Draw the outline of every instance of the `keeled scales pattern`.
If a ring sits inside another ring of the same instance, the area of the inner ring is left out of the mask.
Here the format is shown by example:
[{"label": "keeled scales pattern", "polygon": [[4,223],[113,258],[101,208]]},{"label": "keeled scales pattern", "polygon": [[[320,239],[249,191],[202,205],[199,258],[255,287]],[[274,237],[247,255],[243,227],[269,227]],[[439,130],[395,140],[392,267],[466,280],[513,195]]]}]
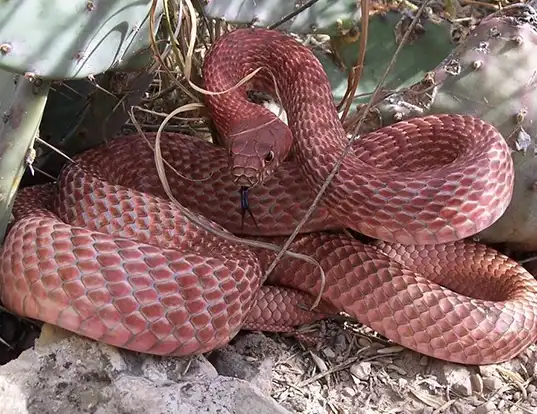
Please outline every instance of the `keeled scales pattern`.
[{"label": "keeled scales pattern", "polygon": [[[348,156],[323,198],[323,205],[344,225],[380,240],[410,244],[432,244],[450,242],[470,236],[489,226],[503,214],[511,198],[514,177],[512,162],[508,146],[494,127],[470,116],[436,115],[399,123],[363,137],[355,145],[355,153]],[[259,29],[235,30],[215,44],[206,58],[204,69],[205,88],[211,91],[224,91],[235,85],[244,77],[258,68],[263,68],[255,85],[273,94],[275,79],[282,104],[287,113],[289,128],[294,137],[299,171],[311,190],[318,191],[336,162],[348,140],[339,120],[327,77],[320,63],[308,49],[281,32]],[[227,94],[207,95],[212,117],[222,133],[238,130],[263,131],[264,140],[284,140],[288,137],[279,133],[279,122],[267,123],[268,114],[253,113],[244,87]],[[239,154],[241,160],[248,163],[257,153]],[[244,170],[256,167],[257,163],[243,165]],[[270,169],[277,160],[265,165]],[[273,135],[265,131],[277,128]],[[259,175],[265,177],[265,172],[260,168]]]},{"label": "keeled scales pattern", "polygon": [[[319,270],[301,261],[284,258],[268,283],[282,287],[262,286],[262,272],[274,254],[229,243],[191,224],[174,206],[162,198],[151,149],[141,137],[125,137],[81,155],[63,171],[58,184],[20,190],[14,209],[15,220],[0,255],[0,296],[5,306],[20,314],[52,323],[86,336],[136,351],[172,355],[188,355],[207,351],[226,344],[241,327],[282,330],[341,309],[399,344],[438,358],[470,364],[498,362],[512,357],[537,338],[537,281],[520,266],[486,246],[458,241],[447,244],[412,246],[379,242],[377,248],[337,234],[315,233],[299,236],[290,249],[311,255],[322,264],[327,279],[319,314],[298,309],[297,304],[310,303],[320,289]],[[442,240],[477,231],[502,213],[511,192],[512,168],[502,139],[493,128],[471,117],[439,116],[402,123],[364,137],[341,174],[331,188],[327,208],[357,230],[367,228],[389,240],[428,242],[431,238]],[[250,44],[259,58],[281,48],[282,56],[273,64],[282,64],[289,82],[281,85],[296,145],[300,170],[288,162],[252,191],[252,203],[262,235],[288,234],[312,201],[312,192],[333,163],[343,141],[331,101],[325,100],[327,87],[312,56],[284,35],[248,28],[223,37],[213,50],[212,63],[221,61],[214,56],[236,54],[226,73],[239,72],[243,46]],[[198,180],[182,179],[167,171],[176,195],[186,205],[222,225],[240,226],[238,195],[227,167],[227,151],[189,137],[169,134],[162,138],[163,155],[184,176],[199,171]],[[308,231],[338,226],[325,208],[319,208],[308,224]],[[314,68],[297,78],[290,71],[297,52],[303,67]],[[366,225],[354,222],[356,213],[375,207],[380,218],[366,216]],[[361,185],[365,175],[367,188],[349,201],[345,195]],[[221,209],[226,200],[234,200],[234,207]],[[300,131],[310,131],[318,123],[314,138]],[[479,151],[468,145],[473,136]],[[436,162],[434,171],[424,163]],[[217,123],[223,114],[215,111]]]}]

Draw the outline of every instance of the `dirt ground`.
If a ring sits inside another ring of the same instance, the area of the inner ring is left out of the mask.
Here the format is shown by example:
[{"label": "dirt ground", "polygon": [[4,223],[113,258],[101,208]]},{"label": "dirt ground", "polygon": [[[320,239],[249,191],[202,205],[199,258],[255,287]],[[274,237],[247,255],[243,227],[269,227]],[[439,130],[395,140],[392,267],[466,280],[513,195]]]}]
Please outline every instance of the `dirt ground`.
[{"label": "dirt ground", "polygon": [[435,413],[474,414],[497,413],[537,413],[537,346],[533,345],[516,358],[505,363],[478,367],[460,365],[434,359],[400,347],[381,338],[369,329],[361,326],[324,321],[316,325],[325,340],[315,348],[300,345],[296,340],[276,335],[267,335],[271,340],[258,342],[249,347],[242,345],[238,352],[255,360],[272,355],[275,361],[272,373],[272,397],[290,411],[296,413],[320,414],[411,413],[431,414]]}]

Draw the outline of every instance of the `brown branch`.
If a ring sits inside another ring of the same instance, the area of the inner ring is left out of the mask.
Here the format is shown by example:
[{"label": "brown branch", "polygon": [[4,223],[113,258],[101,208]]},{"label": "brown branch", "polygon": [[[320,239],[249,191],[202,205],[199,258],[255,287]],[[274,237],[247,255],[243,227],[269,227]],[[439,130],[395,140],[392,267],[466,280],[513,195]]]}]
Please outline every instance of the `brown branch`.
[{"label": "brown branch", "polygon": [[341,118],[342,123],[347,116],[351,106],[357,88],[360,82],[363,71],[367,45],[369,20],[370,9],[368,0],[361,0],[361,22],[360,45],[358,62],[349,73],[347,90],[342,100],[338,106],[338,111],[344,103],[345,107]]}]

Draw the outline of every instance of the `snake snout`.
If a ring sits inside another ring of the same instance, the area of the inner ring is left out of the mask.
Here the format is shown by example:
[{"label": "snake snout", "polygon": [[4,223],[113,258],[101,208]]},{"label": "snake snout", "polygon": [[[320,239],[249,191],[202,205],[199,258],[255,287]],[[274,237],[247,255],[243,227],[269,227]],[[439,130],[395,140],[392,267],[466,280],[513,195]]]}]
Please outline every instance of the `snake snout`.
[{"label": "snake snout", "polygon": [[233,182],[238,186],[243,187],[253,187],[257,185],[260,181],[260,175],[258,170],[254,168],[238,166],[233,166],[231,170],[232,178]]}]

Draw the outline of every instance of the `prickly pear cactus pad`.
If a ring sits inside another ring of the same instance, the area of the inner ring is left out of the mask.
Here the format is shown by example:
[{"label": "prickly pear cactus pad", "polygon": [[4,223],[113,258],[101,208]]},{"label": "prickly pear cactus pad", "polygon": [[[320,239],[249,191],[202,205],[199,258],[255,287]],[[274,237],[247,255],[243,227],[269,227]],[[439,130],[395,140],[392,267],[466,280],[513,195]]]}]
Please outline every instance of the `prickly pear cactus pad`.
[{"label": "prickly pear cactus pad", "polygon": [[[352,28],[360,19],[360,2],[355,0],[319,0],[306,10],[280,25],[278,29],[300,34],[315,33],[321,33],[331,35],[337,35],[339,31]],[[287,0],[206,0],[205,12],[209,18],[221,19],[233,24],[244,23],[259,27],[267,27],[277,22],[308,2],[300,0],[291,1]]]},{"label": "prickly pear cactus pad", "polygon": [[[0,68],[17,73],[32,73],[44,79],[69,79],[82,78],[112,69],[119,69],[131,59],[149,47],[149,12],[152,0],[47,0],[5,0],[0,3]],[[159,14],[164,0],[159,0]]]},{"label": "prickly pear cactus pad", "polygon": [[36,80],[29,80],[19,75],[0,70],[0,113],[2,117],[0,121],[0,239],[2,242],[11,214],[12,203],[25,169],[32,164],[35,154],[32,150],[35,138],[38,133],[40,123],[50,87],[49,82]]},{"label": "prickly pear cactus pad", "polygon": [[430,90],[432,103],[427,113],[463,113],[480,117],[498,128],[511,147],[516,173],[514,194],[509,208],[495,224],[478,235],[485,242],[506,242],[521,250],[537,250],[537,41],[537,13],[532,7],[525,5],[510,6],[483,21],[463,44],[462,44],[430,74],[436,86]]},{"label": "prickly pear cactus pad", "polygon": [[[457,45],[451,41],[449,25],[444,23],[436,24],[425,20],[412,42],[404,45],[398,58],[388,76],[384,85],[386,89],[395,90],[408,86],[416,82],[427,72],[435,68]],[[368,39],[365,58],[365,64],[354,102],[359,103],[367,102],[382,77],[398,47],[398,43],[395,32],[398,25],[402,20],[400,13],[388,12],[384,16],[377,15],[370,17]],[[331,57],[319,50],[313,50],[322,64],[329,78],[332,88],[334,99],[339,102],[344,96],[347,88],[348,74],[358,62],[359,52],[359,41],[341,43],[338,52],[345,70]],[[405,21],[410,22],[412,18],[404,17]]]}]

